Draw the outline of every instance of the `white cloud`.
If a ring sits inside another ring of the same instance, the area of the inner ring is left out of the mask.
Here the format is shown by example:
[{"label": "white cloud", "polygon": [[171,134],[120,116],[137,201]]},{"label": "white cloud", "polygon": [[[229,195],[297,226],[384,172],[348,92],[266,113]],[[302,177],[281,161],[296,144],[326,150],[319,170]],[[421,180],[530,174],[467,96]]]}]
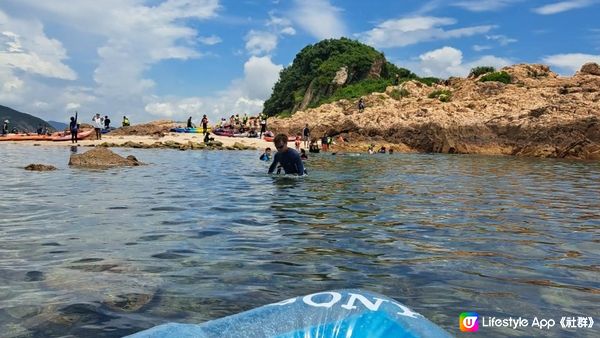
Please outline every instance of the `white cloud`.
[{"label": "white cloud", "polygon": [[534,12],[541,15],[550,15],[559,13],[571,10],[583,8],[593,5],[598,2],[595,0],[567,0],[569,1],[564,1],[546,5],[539,7],[533,9]]},{"label": "white cloud", "polygon": [[213,35],[209,36],[202,36],[197,39],[202,43],[206,45],[214,45],[218,44],[222,42],[222,40],[219,36]]},{"label": "white cloud", "polygon": [[277,47],[278,39],[277,35],[269,32],[252,30],[245,36],[246,42],[245,47],[248,52],[254,55],[266,54],[271,52]]},{"label": "white cloud", "polygon": [[511,43],[514,43],[518,41],[517,39],[506,37],[508,36],[502,35],[489,35],[485,37],[487,38],[486,39],[495,41],[499,43],[501,47],[502,46],[505,46]]},{"label": "white cloud", "polygon": [[[34,102],[41,101],[48,103],[46,111],[54,111],[52,118],[60,119],[61,111],[77,106],[83,110],[111,112],[116,108],[128,112],[140,111],[152,94],[153,80],[146,77],[146,73],[154,64],[167,59],[185,60],[200,57],[204,54],[198,50],[198,42],[216,43],[218,37],[199,38],[197,31],[189,26],[190,20],[204,20],[215,17],[220,7],[218,0],[167,0],[153,6],[139,0],[106,0],[101,2],[90,0],[71,2],[25,0],[5,0],[17,4],[20,9],[28,15],[73,31],[97,45],[97,65],[93,73],[95,88],[71,87],[67,89],[49,85],[26,73],[32,73],[64,79],[73,79],[77,76],[64,62],[67,53],[60,42],[45,37],[40,23],[29,20],[9,18],[10,27],[1,27],[0,32],[10,32],[1,36],[0,44],[13,54],[25,53],[29,56],[19,58],[19,63],[14,60],[15,56],[2,54],[0,59],[9,61],[12,68],[21,71],[17,77],[0,68],[0,83],[5,84],[0,87],[10,89],[12,93],[0,93],[0,99],[11,99],[6,102],[26,111],[35,111]],[[0,19],[0,26],[7,21],[5,17]],[[14,95],[18,89],[19,95]]]},{"label": "white cloud", "polygon": [[501,9],[508,6],[512,4],[524,0],[462,0],[464,1],[458,1],[452,5],[474,12],[494,11]]},{"label": "white cloud", "polygon": [[595,62],[600,64],[600,55],[595,55],[579,53],[570,53],[568,54],[558,54],[547,56],[543,58],[543,63],[547,64],[551,66],[559,68],[559,72],[563,74],[572,74],[580,69],[583,64],[590,62]]},{"label": "white cloud", "polygon": [[320,40],[330,38],[338,38],[346,35],[347,30],[345,24],[342,19],[340,14],[342,10],[330,4],[329,0],[295,0],[295,5],[290,15],[298,25],[314,37]]},{"label": "white cloud", "polygon": [[459,76],[464,77],[468,75],[471,69],[480,66],[491,66],[499,68],[512,64],[511,60],[490,55],[485,56],[468,62],[463,62],[463,52],[455,48],[446,46],[420,55],[417,62],[402,62],[401,64],[408,67],[416,73],[422,76],[432,76],[440,78],[447,78],[451,76]]},{"label": "white cloud", "polygon": [[476,45],[478,44],[472,46],[473,50],[478,52],[486,50],[489,50],[494,48],[488,45]]},{"label": "white cloud", "polygon": [[269,14],[269,19],[267,22],[266,26],[271,28],[278,33],[284,35],[296,35],[296,30],[292,27],[292,23],[289,19],[282,17],[278,17],[273,10]]},{"label": "white cloud", "polygon": [[[78,76],[70,67],[62,62],[67,59],[66,51],[58,40],[48,38],[44,32],[44,27],[40,22],[32,20],[21,20],[13,18],[9,18],[4,12],[0,10],[0,67],[9,69],[3,73],[10,73],[14,75],[14,71],[18,70],[51,78],[56,78],[66,80],[75,80]],[[11,89],[16,89],[15,85],[10,85]]]},{"label": "white cloud", "polygon": [[269,56],[258,57],[253,55],[244,63],[244,77],[233,81],[227,90],[223,91],[212,97],[179,98],[171,97],[164,98],[154,97],[145,105],[145,110],[154,116],[181,119],[187,118],[191,113],[194,117],[203,114],[207,114],[211,121],[217,121],[221,116],[233,113],[246,113],[254,115],[262,111],[264,101],[270,96],[272,88],[279,77],[279,73],[284,66],[274,64]]},{"label": "white cloud", "polygon": [[416,17],[388,20],[369,31],[358,34],[359,38],[366,43],[381,48],[386,48],[401,47],[428,41],[456,38],[481,34],[485,34],[495,27],[490,25],[468,27],[449,30],[445,30],[440,27],[456,24],[456,20],[452,18],[424,16]]}]

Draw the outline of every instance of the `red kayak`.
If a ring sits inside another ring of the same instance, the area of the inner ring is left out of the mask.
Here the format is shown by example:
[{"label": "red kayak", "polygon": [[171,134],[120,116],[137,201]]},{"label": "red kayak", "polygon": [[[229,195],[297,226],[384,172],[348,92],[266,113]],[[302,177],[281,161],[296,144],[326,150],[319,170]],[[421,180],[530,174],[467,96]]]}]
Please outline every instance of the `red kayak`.
[{"label": "red kayak", "polygon": [[[82,140],[90,136],[94,133],[94,129],[89,129],[91,130],[87,130],[78,132],[77,136],[78,140]],[[71,135],[69,134],[64,134],[66,135],[52,137],[51,140],[54,141],[70,141],[71,139]]]}]

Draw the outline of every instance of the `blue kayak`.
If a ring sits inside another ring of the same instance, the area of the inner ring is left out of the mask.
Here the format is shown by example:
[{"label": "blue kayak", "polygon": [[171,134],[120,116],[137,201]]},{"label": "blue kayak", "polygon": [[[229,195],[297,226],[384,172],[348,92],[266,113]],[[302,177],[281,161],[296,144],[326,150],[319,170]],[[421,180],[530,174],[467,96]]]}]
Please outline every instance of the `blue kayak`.
[{"label": "blue kayak", "polygon": [[128,336],[134,338],[183,337],[233,337],[322,338],[331,338],[404,337],[451,337],[451,335],[424,317],[392,299],[375,293],[359,290],[335,290],[298,297],[260,307],[246,312],[200,324],[188,324],[168,323]]}]

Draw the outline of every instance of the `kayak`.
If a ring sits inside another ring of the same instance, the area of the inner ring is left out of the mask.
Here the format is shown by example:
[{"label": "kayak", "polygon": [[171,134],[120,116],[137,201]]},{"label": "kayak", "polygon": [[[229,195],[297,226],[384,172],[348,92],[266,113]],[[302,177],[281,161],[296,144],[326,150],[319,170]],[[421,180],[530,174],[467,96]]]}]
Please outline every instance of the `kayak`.
[{"label": "kayak", "polygon": [[[50,135],[24,134],[9,134],[6,136],[0,136],[0,141],[71,141],[71,136],[69,132],[65,133],[54,133]],[[78,140],[82,140],[91,135],[95,130],[86,130],[78,133]]]},{"label": "kayak", "polygon": [[[171,132],[180,133],[204,133],[203,128],[174,128],[170,129]],[[209,132],[211,131],[211,127],[208,127],[207,130]]]},{"label": "kayak", "polygon": [[229,130],[217,129],[213,131],[213,134],[220,136],[234,137],[234,132]]},{"label": "kayak", "polygon": [[[82,140],[92,135],[95,131],[96,130],[92,129],[78,132],[77,136],[78,140]],[[52,137],[51,141],[69,141],[71,140],[71,136],[70,134],[66,134],[66,135]]]},{"label": "kayak", "polygon": [[5,136],[0,136],[0,141],[27,141],[38,140],[42,141],[47,140],[49,141],[52,140],[53,135],[47,135],[27,134],[8,134]]},{"label": "kayak", "polygon": [[272,337],[293,338],[300,337],[323,338],[334,338],[351,337],[356,338],[379,337],[452,337],[449,333],[419,314],[393,299],[371,292],[360,290],[338,290],[317,293],[289,299],[235,315],[199,324],[186,324],[168,323],[128,336],[131,338],[188,337]]}]

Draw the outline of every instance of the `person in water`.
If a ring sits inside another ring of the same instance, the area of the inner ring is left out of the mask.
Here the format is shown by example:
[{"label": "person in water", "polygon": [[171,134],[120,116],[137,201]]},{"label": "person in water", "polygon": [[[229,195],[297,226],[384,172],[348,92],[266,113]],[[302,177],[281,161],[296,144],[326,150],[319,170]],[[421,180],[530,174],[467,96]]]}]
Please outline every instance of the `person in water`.
[{"label": "person in water", "polygon": [[383,146],[379,149],[379,151],[377,152],[385,154],[386,152],[386,148],[387,147]]},{"label": "person in water", "polygon": [[272,174],[276,168],[278,164],[283,168],[286,174],[295,174],[302,177],[305,173],[304,166],[299,154],[293,149],[288,148],[288,136],[285,134],[277,134],[274,139],[274,144],[277,151],[275,155],[272,163],[270,166],[268,173]]},{"label": "person in water", "polygon": [[259,159],[262,161],[269,161],[271,158],[271,149],[272,148],[268,147],[264,150],[266,151],[261,155]]},{"label": "person in water", "polygon": [[307,160],[308,158],[308,157],[306,153],[305,149],[301,149],[300,152],[301,150],[300,158],[303,160]]},{"label": "person in water", "polygon": [[74,117],[70,117],[70,121],[69,128],[71,135],[71,139],[72,143],[78,143],[78,126],[77,121],[78,115],[77,110]]}]

